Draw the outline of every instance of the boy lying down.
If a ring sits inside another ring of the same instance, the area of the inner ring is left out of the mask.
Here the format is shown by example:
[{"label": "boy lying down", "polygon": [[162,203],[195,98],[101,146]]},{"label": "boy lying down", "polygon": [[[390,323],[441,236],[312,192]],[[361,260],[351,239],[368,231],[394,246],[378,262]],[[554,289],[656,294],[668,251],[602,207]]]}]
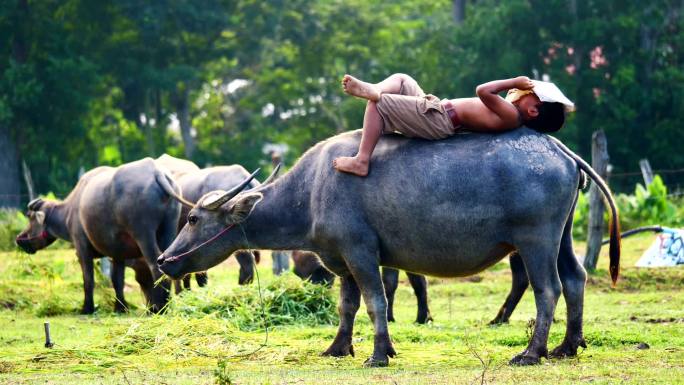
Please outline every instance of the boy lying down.
[{"label": "boy lying down", "polygon": [[[355,157],[338,157],[332,163],[337,170],[362,176],[368,175],[370,157],[382,133],[397,132],[406,136],[433,140],[442,139],[461,131],[489,132],[493,133],[513,129],[524,125],[540,132],[556,132],[564,124],[566,108],[572,111],[573,103],[552,83],[534,81],[525,76],[488,82],[477,87],[475,98],[440,99],[431,94],[426,95],[414,79],[404,74],[394,74],[377,84],[366,83],[349,75],[343,76],[342,83],[345,93],[368,100],[364,117],[362,137],[358,152]],[[507,89],[508,93],[505,99],[497,95]]]}]

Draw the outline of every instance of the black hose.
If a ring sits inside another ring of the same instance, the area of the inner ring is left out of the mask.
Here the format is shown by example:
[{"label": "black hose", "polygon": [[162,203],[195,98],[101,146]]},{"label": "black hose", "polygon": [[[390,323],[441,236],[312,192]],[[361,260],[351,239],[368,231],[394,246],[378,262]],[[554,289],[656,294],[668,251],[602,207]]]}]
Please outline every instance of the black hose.
[{"label": "black hose", "polygon": [[[649,232],[659,233],[663,232],[664,229],[659,225],[655,225],[651,226],[646,226],[640,227],[626,231],[622,233],[621,234],[621,238],[629,237],[630,236],[638,233],[645,232]],[[602,241],[602,245],[608,244],[610,240],[611,239],[605,239]]]}]

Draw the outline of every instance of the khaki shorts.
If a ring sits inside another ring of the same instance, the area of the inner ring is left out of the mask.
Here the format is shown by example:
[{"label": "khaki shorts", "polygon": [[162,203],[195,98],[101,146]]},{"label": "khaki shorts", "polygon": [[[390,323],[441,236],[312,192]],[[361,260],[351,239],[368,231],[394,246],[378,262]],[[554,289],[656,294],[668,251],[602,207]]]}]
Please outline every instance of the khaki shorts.
[{"label": "khaki shorts", "polygon": [[382,94],[376,105],[384,124],[383,133],[399,133],[408,137],[415,137],[434,140],[441,139],[454,135],[456,131],[447,113],[436,96],[430,94],[426,95],[414,79],[408,78],[402,84],[399,94]]}]

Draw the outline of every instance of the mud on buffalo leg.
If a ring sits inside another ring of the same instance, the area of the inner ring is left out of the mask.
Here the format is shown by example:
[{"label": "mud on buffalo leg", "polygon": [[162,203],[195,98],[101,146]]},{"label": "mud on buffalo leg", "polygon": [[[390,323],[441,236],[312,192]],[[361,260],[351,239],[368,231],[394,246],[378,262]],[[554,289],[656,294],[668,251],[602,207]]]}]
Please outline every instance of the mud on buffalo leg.
[{"label": "mud on buffalo leg", "polygon": [[508,323],[511,316],[516,307],[529,285],[529,281],[522,258],[516,251],[509,257],[510,267],[512,275],[512,287],[504,303],[495,318],[489,323],[492,325]]},{"label": "mud on buffalo leg", "polygon": [[557,264],[557,259],[559,247],[559,242],[548,241],[561,238],[550,230],[548,235],[540,234],[540,230],[536,229],[527,233],[522,240],[517,241],[516,245],[524,262],[535,297],[537,312],[533,334],[526,350],[510,360],[510,365],[530,365],[539,363],[541,357],[548,357],[547,343],[549,331],[552,323],[554,311],[561,291],[561,284],[558,273]]},{"label": "mud on buffalo leg", "polygon": [[93,249],[92,246],[85,241],[75,243],[76,252],[78,257],[82,272],[83,277],[84,301],[81,313],[84,314],[92,314],[95,310],[93,297],[94,283],[94,274],[93,259],[103,257]]},{"label": "mud on buffalo leg", "polygon": [[398,286],[399,276],[399,272],[398,270],[386,267],[382,267],[382,279],[387,300],[387,318],[388,322],[396,322],[393,314],[393,306],[395,294]]},{"label": "mud on buffalo leg", "polygon": [[552,357],[568,357],[576,355],[578,347],[587,347],[583,335],[583,310],[584,292],[587,274],[583,267],[579,262],[574,253],[572,245],[572,215],[565,227],[561,242],[558,260],[558,268],[567,309],[567,317],[566,334],[563,342],[550,353]]},{"label": "mud on buffalo leg", "polygon": [[407,272],[407,276],[412,287],[417,300],[417,317],[415,322],[419,324],[424,324],[432,320],[428,304],[427,281],[425,276]]},{"label": "mud on buffalo leg", "polygon": [[235,257],[238,262],[240,266],[238,284],[241,285],[245,285],[253,282],[255,265],[254,263],[255,259],[251,253],[247,251],[238,251],[235,253]]},{"label": "mud on buffalo leg", "polygon": [[126,302],[124,298],[124,292],[123,292],[125,280],[125,269],[126,265],[123,260],[112,260],[112,266],[110,276],[115,291],[116,297],[114,307],[115,312],[119,313],[123,313],[129,310]]},{"label": "mud on buffalo leg", "polygon": [[339,316],[340,321],[336,337],[331,345],[322,355],[340,357],[348,355],[354,355],[352,340],[353,330],[355,317],[360,305],[360,291],[356,282],[350,273],[348,273],[341,278],[340,297],[338,308]]}]

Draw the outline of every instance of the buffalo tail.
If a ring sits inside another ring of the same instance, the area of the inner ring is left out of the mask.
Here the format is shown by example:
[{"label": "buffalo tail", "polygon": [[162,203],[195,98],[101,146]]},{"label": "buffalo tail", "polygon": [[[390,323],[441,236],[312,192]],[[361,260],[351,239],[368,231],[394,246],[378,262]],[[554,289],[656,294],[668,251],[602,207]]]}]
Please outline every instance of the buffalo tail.
[{"label": "buffalo tail", "polygon": [[587,174],[596,184],[596,185],[603,194],[607,202],[611,212],[611,218],[609,226],[609,268],[612,281],[612,286],[615,287],[619,275],[620,265],[621,241],[621,236],[619,226],[619,216],[616,204],[609,188],[603,179],[597,174],[595,170],[580,157],[568,148],[556,138],[549,136],[550,139],[556,144],[558,148],[572,158],[578,164],[579,168]]}]

